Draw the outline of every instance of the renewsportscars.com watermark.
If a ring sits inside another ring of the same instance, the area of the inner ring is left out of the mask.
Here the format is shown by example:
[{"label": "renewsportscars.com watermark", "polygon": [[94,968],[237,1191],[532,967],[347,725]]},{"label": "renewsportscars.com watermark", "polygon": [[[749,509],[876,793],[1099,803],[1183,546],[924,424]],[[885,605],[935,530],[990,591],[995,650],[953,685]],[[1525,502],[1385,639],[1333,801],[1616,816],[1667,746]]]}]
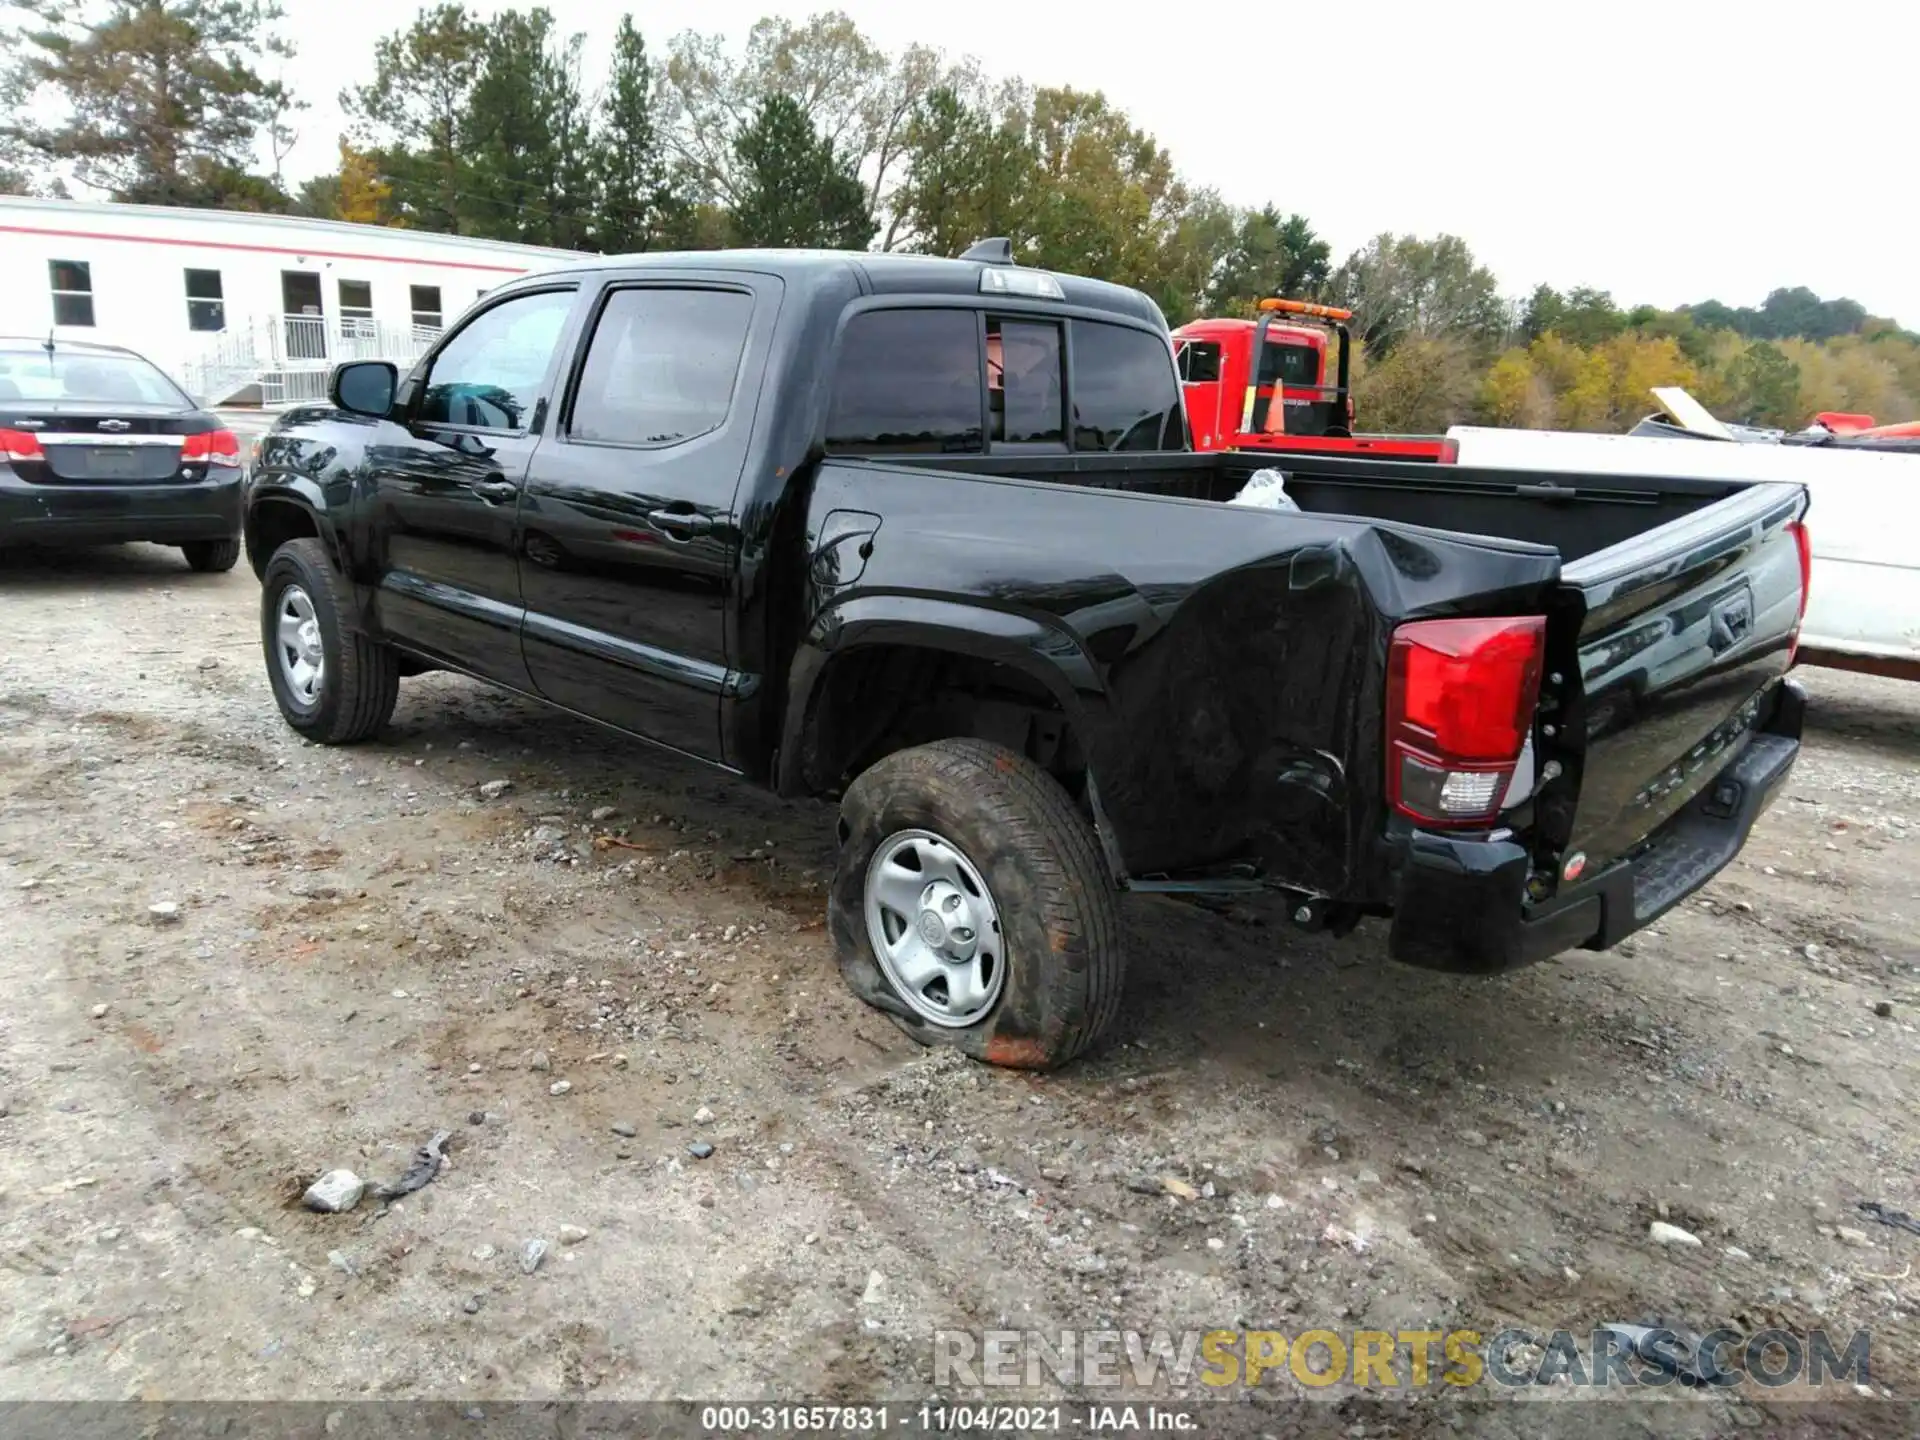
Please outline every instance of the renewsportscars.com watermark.
[{"label": "renewsportscars.com watermark", "polygon": [[1820,1328],[1802,1333],[1778,1329],[1744,1332],[1723,1328],[1700,1336],[1658,1327],[1608,1325],[1585,1331],[1370,1330],[1050,1331],[936,1331],[933,1340],[933,1380],[935,1387],[1026,1388],[1060,1387],[1229,1390],[1295,1382],[1312,1388],[1342,1384],[1377,1391],[1492,1385],[1513,1389],[1554,1384],[1586,1388],[1869,1386],[1871,1333],[1860,1329],[1838,1339]]}]

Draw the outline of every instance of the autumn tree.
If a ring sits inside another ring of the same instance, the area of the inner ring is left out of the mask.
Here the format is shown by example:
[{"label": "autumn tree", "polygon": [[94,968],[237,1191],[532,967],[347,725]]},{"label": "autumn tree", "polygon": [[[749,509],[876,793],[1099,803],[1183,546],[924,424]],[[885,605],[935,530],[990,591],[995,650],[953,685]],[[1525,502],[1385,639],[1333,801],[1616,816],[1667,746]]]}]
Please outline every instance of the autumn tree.
[{"label": "autumn tree", "polygon": [[269,0],[102,0],[73,7],[53,0],[22,0],[26,24],[5,37],[10,62],[4,84],[18,102],[3,131],[6,139],[41,163],[70,167],[81,182],[129,202],[189,205],[240,204],[268,208],[280,188],[249,173],[253,147],[262,130],[286,109],[286,91],[255,68],[263,56],[290,57],[293,48],[276,33],[283,12]]},{"label": "autumn tree", "polygon": [[1458,335],[1406,333],[1384,357],[1366,366],[1353,385],[1356,409],[1368,428],[1398,433],[1438,434],[1470,417],[1476,397],[1478,375],[1471,346]]},{"label": "autumn tree", "polygon": [[867,189],[827,136],[816,133],[796,99],[777,93],[764,99],[754,120],[736,139],[737,189],[731,217],[738,243],[750,246],[862,249],[872,240],[876,227],[867,205]]},{"label": "autumn tree", "polygon": [[1478,349],[1499,341],[1508,317],[1493,274],[1477,262],[1463,240],[1444,234],[1429,240],[1386,233],[1354,252],[1335,273],[1329,285],[1338,302],[1355,312],[1354,331],[1371,350],[1384,355],[1404,337],[1457,337]]},{"label": "autumn tree", "polygon": [[1744,423],[1785,428],[1797,424],[1801,419],[1798,408],[1800,377],[1797,367],[1777,346],[1765,341],[1756,341],[1747,346],[1728,368],[1727,376],[1732,402],[1737,408],[1734,418]]}]

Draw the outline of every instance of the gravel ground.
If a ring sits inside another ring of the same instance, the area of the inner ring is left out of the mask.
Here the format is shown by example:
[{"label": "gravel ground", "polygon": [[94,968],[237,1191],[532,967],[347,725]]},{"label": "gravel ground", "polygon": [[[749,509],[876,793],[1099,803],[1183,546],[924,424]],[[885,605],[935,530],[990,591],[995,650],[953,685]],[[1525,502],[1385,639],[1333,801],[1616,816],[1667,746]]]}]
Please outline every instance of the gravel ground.
[{"label": "gravel ground", "polygon": [[[260,668],[253,576],[191,576],[173,551],[130,547],[0,563],[0,1398],[925,1397],[935,1327],[1551,1328],[1659,1318],[1692,1327],[1873,1329],[1875,1394],[1914,1397],[1918,1236],[1862,1216],[1862,1200],[1920,1213],[1912,1110],[1919,1056],[1920,687],[1814,671],[1810,741],[1794,780],[1741,859],[1697,899],[1613,954],[1575,954],[1502,979],[1461,980],[1391,967],[1374,923],[1342,942],[1292,933],[1268,913],[1129,900],[1130,987],[1118,1034],[1098,1055],[1049,1078],[994,1072],[917,1048],[841,990],[821,925],[831,820],[451,676],[408,681],[390,734],[354,751],[312,748],[278,721]],[[299,1206],[305,1185],[337,1166],[390,1183],[437,1130],[451,1131],[447,1167],[417,1194],[329,1216]],[[1779,1433],[1806,1414],[1746,1391],[1668,1408],[1660,1433]],[[1889,1435],[1901,1406],[1852,1398],[1820,1430]],[[1388,1428],[1424,1433],[1449,1406],[1423,1404]],[[1654,1244],[1656,1220],[1687,1230],[1698,1246]]]}]

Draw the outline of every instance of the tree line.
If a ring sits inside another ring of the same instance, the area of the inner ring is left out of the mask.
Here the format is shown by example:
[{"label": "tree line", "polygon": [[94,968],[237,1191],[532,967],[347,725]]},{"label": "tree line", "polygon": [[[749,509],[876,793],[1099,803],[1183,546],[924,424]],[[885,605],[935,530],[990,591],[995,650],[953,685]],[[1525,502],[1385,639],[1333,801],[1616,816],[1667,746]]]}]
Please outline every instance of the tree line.
[{"label": "tree line", "polygon": [[1651,384],[1683,384],[1725,419],[1793,427],[1823,409],[1865,410],[1885,420],[1920,414],[1920,339],[1850,301],[1780,288],[1756,308],[1707,301],[1671,311],[1619,307],[1604,290],[1548,288],[1511,300],[1458,236],[1378,235],[1338,263],[1306,217],[1272,205],[1244,210],[1183,179],[1166,150],[1100,92],[998,79],[922,45],[888,54],[839,12],[760,20],[738,46],[719,34],[680,33],[654,51],[629,15],[618,20],[610,51],[589,64],[584,35],[565,32],[542,6],[484,15],[445,0],[374,43],[370,79],[340,94],[348,122],[333,172],[295,182],[283,173],[307,105],[286,79],[293,53],[275,0],[25,0],[0,73],[0,193],[65,193],[63,176],[124,201],[285,212],[607,253],[735,245],[889,249],[953,255],[985,235],[1011,236],[1021,263],[1102,277],[1149,292],[1174,324],[1199,315],[1241,315],[1267,294],[1331,300],[1355,311],[1357,405],[1367,428],[1433,431],[1460,420],[1614,430],[1640,418]]}]

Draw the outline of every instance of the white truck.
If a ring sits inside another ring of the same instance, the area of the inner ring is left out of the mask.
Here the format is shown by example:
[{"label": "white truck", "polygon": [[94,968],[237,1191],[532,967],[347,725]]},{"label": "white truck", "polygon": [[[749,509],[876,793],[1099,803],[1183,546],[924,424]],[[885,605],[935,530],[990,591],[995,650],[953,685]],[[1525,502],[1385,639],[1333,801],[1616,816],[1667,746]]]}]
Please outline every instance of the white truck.
[{"label": "white truck", "polygon": [[1792,481],[1806,486],[1811,500],[1807,523],[1813,557],[1808,602],[1798,652],[1800,663],[1920,680],[1920,455],[1784,443],[1778,435],[1723,426],[1681,390],[1656,390],[1666,428],[1682,431],[1689,438],[1581,433],[1458,426],[1448,431],[1448,458],[1463,466],[1517,470],[1549,477],[1557,473],[1596,475]]}]

